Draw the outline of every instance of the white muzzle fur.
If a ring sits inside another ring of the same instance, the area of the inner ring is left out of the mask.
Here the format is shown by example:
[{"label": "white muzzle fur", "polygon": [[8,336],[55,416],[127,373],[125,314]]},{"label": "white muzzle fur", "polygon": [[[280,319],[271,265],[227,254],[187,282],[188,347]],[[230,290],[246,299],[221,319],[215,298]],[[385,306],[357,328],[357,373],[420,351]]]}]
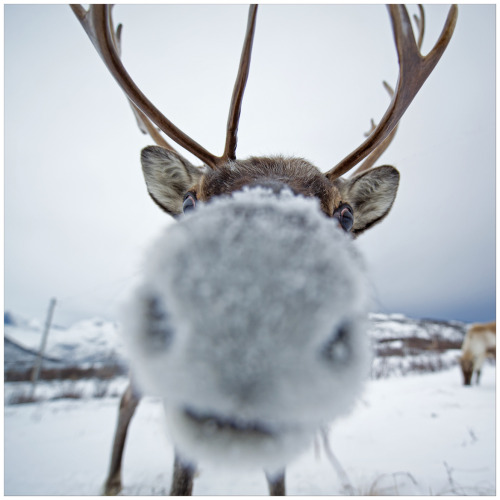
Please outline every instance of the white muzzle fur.
[{"label": "white muzzle fur", "polygon": [[170,435],[180,453],[193,460],[208,460],[239,466],[280,467],[307,446],[319,426],[349,411],[361,391],[370,367],[370,353],[365,324],[369,301],[369,291],[362,262],[350,238],[322,213],[316,200],[295,196],[287,190],[278,195],[261,188],[254,188],[199,206],[178,223],[167,228],[146,257],[144,281],[124,313],[124,330],[130,350],[132,367],[144,392],[163,397]]}]

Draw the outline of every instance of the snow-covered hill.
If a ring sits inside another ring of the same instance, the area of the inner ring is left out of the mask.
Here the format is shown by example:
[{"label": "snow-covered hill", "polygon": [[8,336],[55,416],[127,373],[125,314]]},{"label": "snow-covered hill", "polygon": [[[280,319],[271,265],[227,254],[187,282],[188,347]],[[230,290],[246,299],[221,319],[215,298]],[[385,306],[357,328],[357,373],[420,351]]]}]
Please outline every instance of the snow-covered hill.
[{"label": "snow-covered hill", "polygon": [[[118,372],[125,372],[127,364],[125,354],[118,327],[116,323],[98,319],[90,319],[76,323],[68,328],[52,326],[49,333],[43,361],[43,370],[55,370],[74,369],[85,370],[111,366],[121,368]],[[29,321],[17,316],[10,314],[10,321],[4,325],[4,372],[7,380],[17,380],[26,378],[33,365],[41,343],[44,326],[36,321]]]}]

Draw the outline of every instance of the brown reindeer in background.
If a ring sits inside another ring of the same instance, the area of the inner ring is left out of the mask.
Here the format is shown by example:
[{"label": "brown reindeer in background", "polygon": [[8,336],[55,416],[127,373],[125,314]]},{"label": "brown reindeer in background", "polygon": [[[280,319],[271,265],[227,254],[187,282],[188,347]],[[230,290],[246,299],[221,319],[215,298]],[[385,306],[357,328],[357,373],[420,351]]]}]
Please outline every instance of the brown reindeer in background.
[{"label": "brown reindeer in background", "polygon": [[[115,32],[111,16],[111,6],[93,4],[88,11],[76,4],[72,8],[107,67],[127,96],[142,130],[150,135],[157,145],[146,147],[141,154],[141,161],[148,192],[157,205],[184,224],[183,213],[194,212],[197,205],[253,187],[264,187],[277,195],[287,189],[294,195],[318,200],[320,211],[345,233],[355,237],[384,219],[392,207],[399,183],[399,172],[391,166],[372,167],[394,137],[398,123],[415,96],[442,56],[452,36],[457,18],[457,6],[451,7],[443,30],[433,49],[424,57],[420,52],[424,31],[424,17],[422,7],[420,18],[415,18],[420,32],[416,40],[407,10],[403,5],[388,5],[399,63],[399,76],[395,92],[385,83],[392,99],[378,126],[373,125],[368,138],[349,155],[325,173],[303,159],[278,156],[236,159],[237,132],[244,90],[248,75],[258,6],[250,5],[247,30],[229,112],[224,152],[220,157],[212,154],[169,121],[147,98],[134,83],[122,63],[120,46],[121,24]],[[274,443],[279,432],[266,425],[258,418],[241,423],[241,415],[229,417],[212,412],[194,411],[187,406],[176,414],[190,425],[201,427],[210,422],[213,433],[230,435],[235,442],[250,437]],[[130,384],[122,398],[109,473],[105,487],[105,494],[117,494],[121,489],[121,462],[128,426],[141,397],[134,385]],[[176,452],[171,495],[191,495],[195,470],[194,458]],[[356,359],[355,345],[348,343],[351,329],[337,326],[335,339],[327,344],[331,352],[341,352],[347,345]],[[271,494],[285,494],[284,467],[267,472]],[[180,146],[194,155],[203,163],[202,167],[194,166],[161,137],[158,128]],[[151,326],[151,318],[164,319],[155,296],[144,302],[149,315],[144,327],[147,331]],[[279,365],[278,353],[273,353],[269,366]],[[361,163],[350,179],[341,177]],[[306,397],[298,386],[293,388],[297,398]],[[240,385],[248,390],[248,381],[243,380]],[[276,394],[275,399],[281,402],[282,394]],[[184,376],[190,377],[189,365]],[[344,309],[348,313],[350,304],[346,303]],[[322,385],[321,379],[311,383]]]},{"label": "brown reindeer in background", "polygon": [[476,384],[479,384],[482,365],[487,356],[491,356],[496,358],[496,321],[486,323],[479,323],[470,325],[466,333],[462,346],[462,354],[459,360],[463,376],[464,385],[471,385],[473,373],[476,373]]}]

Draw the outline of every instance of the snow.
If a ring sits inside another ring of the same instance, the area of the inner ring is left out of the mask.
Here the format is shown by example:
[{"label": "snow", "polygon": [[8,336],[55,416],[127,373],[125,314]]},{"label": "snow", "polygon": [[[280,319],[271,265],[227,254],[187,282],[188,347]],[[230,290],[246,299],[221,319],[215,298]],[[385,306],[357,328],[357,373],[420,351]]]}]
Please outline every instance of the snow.
[{"label": "snow", "polygon": [[[328,431],[330,447],[347,475],[356,495],[374,494],[425,495],[451,494],[495,495],[495,369],[490,363],[483,368],[481,386],[463,387],[458,368],[428,374],[372,380],[351,414],[336,421]],[[98,495],[106,474],[119,401],[115,398],[54,401],[5,407],[5,495]],[[173,461],[173,448],[165,433],[162,406],[157,398],[144,398],[132,422],[124,455],[123,478],[125,495],[168,495]],[[286,485],[288,495],[336,495],[346,493],[343,483],[329,459],[326,448],[319,445],[319,440],[287,467]],[[217,464],[201,463],[193,491],[194,495],[266,495],[267,489],[264,474],[258,471],[238,472],[221,468]]]},{"label": "snow", "polygon": [[397,331],[399,338],[417,337],[420,338],[439,337],[454,341],[462,342],[465,332],[465,325],[457,321],[433,321],[418,319],[411,319],[399,314],[393,314],[387,315],[378,313],[369,315],[372,323],[371,331],[372,337],[378,340],[395,337],[394,333]]}]

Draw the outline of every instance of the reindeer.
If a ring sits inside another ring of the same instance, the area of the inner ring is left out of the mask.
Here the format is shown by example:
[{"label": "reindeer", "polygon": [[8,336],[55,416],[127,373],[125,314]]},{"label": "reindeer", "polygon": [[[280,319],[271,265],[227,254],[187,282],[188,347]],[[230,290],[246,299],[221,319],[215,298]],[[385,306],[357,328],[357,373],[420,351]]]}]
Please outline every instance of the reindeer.
[{"label": "reindeer", "polygon": [[462,346],[462,354],[459,360],[463,376],[464,385],[471,386],[472,377],[474,372],[476,373],[476,384],[479,384],[482,365],[487,356],[491,356],[496,357],[496,321],[487,323],[479,324],[473,324],[468,327]]},{"label": "reindeer", "polygon": [[[104,62],[128,98],[140,126],[157,144],[141,150],[141,162],[148,193],[157,205],[180,222],[170,227],[150,253],[143,286],[137,291],[124,328],[131,350],[134,377],[121,399],[109,473],[104,488],[105,494],[116,494],[122,489],[121,462],[128,427],[144,389],[164,397],[165,415],[176,447],[171,495],[191,495],[197,460],[205,458],[263,466],[271,495],[285,495],[285,464],[309,444],[320,425],[351,409],[367,376],[370,358],[365,331],[369,299],[361,261],[351,240],[385,219],[395,200],[400,174],[393,166],[372,167],[393,139],[402,116],[438,62],[452,37],[458,14],[457,6],[451,7],[442,32],[435,46],[425,57],[420,53],[424,31],[424,12],[415,18],[419,32],[416,39],[406,7],[399,5],[388,6],[399,63],[399,74],[396,91],[383,82],[392,99],[386,112],[361,145],[325,173],[304,159],[279,156],[236,159],[237,132],[243,95],[248,76],[258,6],[250,5],[247,28],[229,112],[223,155],[212,154],[169,121],[137,87],[121,62],[121,24],[115,32],[109,5],[93,5],[87,10],[78,4],[71,7]],[[165,140],[160,131],[199,159],[203,166],[194,166]],[[357,167],[348,179],[343,176]],[[266,307],[261,306],[264,292]]]}]

